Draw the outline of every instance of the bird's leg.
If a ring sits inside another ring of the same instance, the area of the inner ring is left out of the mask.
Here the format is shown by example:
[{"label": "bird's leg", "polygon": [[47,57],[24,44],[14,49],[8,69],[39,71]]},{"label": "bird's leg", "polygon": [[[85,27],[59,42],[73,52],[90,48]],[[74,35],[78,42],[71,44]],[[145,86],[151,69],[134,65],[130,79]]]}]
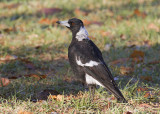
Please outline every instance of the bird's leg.
[{"label": "bird's leg", "polygon": [[96,86],[94,85],[89,85],[89,89],[91,101],[93,101],[94,97],[95,91]]}]

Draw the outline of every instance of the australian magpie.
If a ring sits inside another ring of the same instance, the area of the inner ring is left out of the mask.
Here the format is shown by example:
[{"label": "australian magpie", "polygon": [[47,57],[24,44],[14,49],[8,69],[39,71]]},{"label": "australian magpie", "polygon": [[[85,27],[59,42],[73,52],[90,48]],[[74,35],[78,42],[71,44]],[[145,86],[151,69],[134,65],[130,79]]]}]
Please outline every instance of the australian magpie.
[{"label": "australian magpie", "polygon": [[119,100],[117,101],[127,102],[118,88],[110,71],[103,59],[101,51],[98,48],[89,38],[88,36],[89,36],[87,31],[84,26],[83,22],[79,19],[75,18],[73,18],[66,21],[57,21],[57,23],[66,26],[72,33],[72,40],[70,45],[68,49],[68,56],[71,67],[76,77],[83,83],[88,85],[89,87],[91,97],[94,97],[94,94],[96,85],[102,86],[115,95],[115,97]]}]

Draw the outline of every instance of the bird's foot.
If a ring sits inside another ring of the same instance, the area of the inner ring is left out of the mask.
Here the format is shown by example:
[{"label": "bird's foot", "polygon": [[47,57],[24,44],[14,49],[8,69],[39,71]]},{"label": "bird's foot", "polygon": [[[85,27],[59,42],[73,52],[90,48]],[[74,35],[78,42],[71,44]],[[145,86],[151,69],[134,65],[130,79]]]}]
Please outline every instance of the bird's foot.
[{"label": "bird's foot", "polygon": [[89,85],[90,98],[92,102],[94,99],[95,91],[96,85]]}]

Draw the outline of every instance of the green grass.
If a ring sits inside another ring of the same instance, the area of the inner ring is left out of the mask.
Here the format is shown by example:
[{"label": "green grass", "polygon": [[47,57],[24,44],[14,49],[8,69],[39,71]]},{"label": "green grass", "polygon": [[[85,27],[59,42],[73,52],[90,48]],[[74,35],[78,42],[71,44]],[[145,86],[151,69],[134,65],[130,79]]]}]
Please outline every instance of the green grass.
[{"label": "green grass", "polygon": [[[21,1],[19,0],[3,0],[0,3],[0,58],[13,57],[19,57],[15,60],[0,60],[0,77],[10,78],[15,77],[20,77],[16,79],[10,79],[10,84],[4,87],[0,87],[0,113],[16,113],[26,111],[40,114],[53,112],[62,113],[112,113],[121,114],[128,111],[134,113],[159,113],[160,111],[159,105],[160,95],[159,83],[160,81],[160,63],[152,64],[148,64],[149,62],[156,61],[160,61],[160,6],[159,8],[160,2],[157,0],[146,0],[142,3],[138,0],[131,1],[129,0],[122,1],[110,0],[99,0],[83,0],[79,1],[71,0],[66,0],[62,1],[56,0],[40,0],[36,1],[26,0]],[[44,24],[39,22],[42,18],[53,19],[66,20],[73,17],[76,17],[84,20],[100,22],[103,25],[91,24],[86,27],[92,40],[101,49],[105,61],[108,65],[112,72],[113,76],[119,78],[116,81],[123,94],[129,103],[125,104],[119,103],[115,100],[110,100],[113,96],[102,88],[97,88],[96,92],[96,96],[93,102],[90,102],[88,89],[86,85],[85,89],[78,83],[74,81],[74,76],[72,72],[67,58],[68,48],[71,41],[71,32],[65,28],[54,24]],[[120,58],[127,58],[135,50],[140,50],[144,52],[144,62],[133,65],[130,61],[124,61],[117,65],[112,65],[111,62],[119,59]],[[59,8],[63,11],[49,15],[41,14],[38,12],[43,8]],[[55,94],[57,93],[63,96],[62,100],[51,99],[47,99],[48,93],[44,90],[49,90]],[[121,66],[126,66],[134,68],[134,72],[127,74],[121,74],[120,69]],[[148,16],[144,17],[133,15],[134,9],[138,9],[141,13],[145,12]],[[33,77],[26,77],[30,74],[45,75],[48,77],[37,80]],[[77,8],[84,12],[89,12],[88,15],[79,14],[74,13]],[[149,29],[149,24],[153,24],[159,28],[159,32],[155,29]],[[142,76],[146,77],[148,76],[153,79],[148,81],[140,78]],[[109,50],[105,51],[105,44],[112,44]],[[139,87],[144,88],[148,88],[148,90],[139,92],[137,90]],[[105,30],[109,35],[104,36],[100,33]],[[150,96],[145,98],[146,92],[150,92]],[[36,102],[37,98],[38,99],[43,101]],[[146,108],[142,104],[148,104]],[[13,4],[20,4],[14,7]],[[132,45],[136,45],[133,47],[128,47]],[[122,19],[118,19],[119,15]],[[120,36],[124,35],[124,39]]]}]

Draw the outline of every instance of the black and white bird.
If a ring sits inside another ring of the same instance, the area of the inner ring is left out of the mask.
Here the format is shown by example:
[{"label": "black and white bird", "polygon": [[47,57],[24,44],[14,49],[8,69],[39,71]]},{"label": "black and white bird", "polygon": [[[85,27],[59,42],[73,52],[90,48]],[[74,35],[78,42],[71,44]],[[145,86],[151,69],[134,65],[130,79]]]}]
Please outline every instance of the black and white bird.
[{"label": "black and white bird", "polygon": [[76,18],[72,18],[67,21],[57,21],[57,23],[65,26],[72,31],[72,40],[70,45],[68,49],[68,56],[71,67],[77,79],[81,81],[83,83],[88,85],[91,93],[92,97],[94,97],[94,94],[96,85],[102,86],[115,95],[115,97],[119,100],[117,101],[127,102],[118,88],[110,71],[103,59],[101,51],[98,48],[89,38],[88,36],[89,36],[87,31],[84,26],[82,21],[81,20]]}]

